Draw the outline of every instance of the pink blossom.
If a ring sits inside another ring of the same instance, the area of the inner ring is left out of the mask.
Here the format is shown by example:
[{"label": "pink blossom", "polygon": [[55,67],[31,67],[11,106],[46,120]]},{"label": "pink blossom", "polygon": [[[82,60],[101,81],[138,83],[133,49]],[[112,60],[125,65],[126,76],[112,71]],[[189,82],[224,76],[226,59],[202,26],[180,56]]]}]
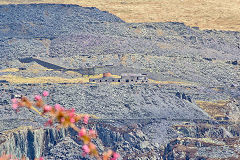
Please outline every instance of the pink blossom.
[{"label": "pink blossom", "polygon": [[82,149],[85,153],[89,153],[90,151],[89,147],[87,145],[83,145],[82,148]]},{"label": "pink blossom", "polygon": [[92,143],[90,143],[89,146],[90,150],[96,150],[96,146]]},{"label": "pink blossom", "polygon": [[88,124],[89,116],[87,115],[86,114],[83,118],[83,122],[86,124]]},{"label": "pink blossom", "polygon": [[65,122],[65,118],[63,116],[61,119],[61,123],[64,123]]},{"label": "pink blossom", "polygon": [[49,126],[53,125],[53,121],[50,119],[43,125],[46,126],[51,125]]},{"label": "pink blossom", "polygon": [[65,109],[59,104],[57,104],[54,106],[57,111],[60,111]]},{"label": "pink blossom", "polygon": [[36,95],[35,98],[36,101],[38,101],[42,99],[43,98],[39,95]]},{"label": "pink blossom", "polygon": [[86,155],[86,153],[84,151],[82,154],[82,157],[85,157]]},{"label": "pink blossom", "polygon": [[39,160],[44,160],[44,158],[42,157],[40,157]]},{"label": "pink blossom", "polygon": [[71,117],[75,116],[75,110],[74,109],[70,109],[72,110],[68,113],[69,117]]},{"label": "pink blossom", "polygon": [[86,129],[82,127],[79,132],[78,135],[81,137],[86,135]]},{"label": "pink blossom", "polygon": [[91,136],[95,136],[96,135],[96,131],[91,129],[89,131],[89,135]]},{"label": "pink blossom", "polygon": [[12,100],[11,98],[12,103],[18,103],[18,99],[17,98],[13,98]]},{"label": "pink blossom", "polygon": [[12,103],[12,107],[14,110],[18,109],[19,105],[18,104],[18,99],[16,98],[14,98],[11,100],[13,104]]},{"label": "pink blossom", "polygon": [[70,122],[73,123],[75,123],[75,119],[72,117],[71,119],[70,117]]},{"label": "pink blossom", "polygon": [[52,109],[53,108],[49,105],[45,105],[47,106],[44,106],[44,112],[50,112]]},{"label": "pink blossom", "polygon": [[13,105],[12,103],[12,107],[14,110],[18,109],[18,105],[19,104],[15,103]]},{"label": "pink blossom", "polygon": [[43,96],[45,97],[49,95],[49,92],[47,91],[43,91]]},{"label": "pink blossom", "polygon": [[114,154],[113,152],[113,158],[110,160],[116,160],[121,156],[119,154],[115,152]]},{"label": "pink blossom", "polygon": [[70,117],[74,117],[75,113],[71,112],[67,115]]}]

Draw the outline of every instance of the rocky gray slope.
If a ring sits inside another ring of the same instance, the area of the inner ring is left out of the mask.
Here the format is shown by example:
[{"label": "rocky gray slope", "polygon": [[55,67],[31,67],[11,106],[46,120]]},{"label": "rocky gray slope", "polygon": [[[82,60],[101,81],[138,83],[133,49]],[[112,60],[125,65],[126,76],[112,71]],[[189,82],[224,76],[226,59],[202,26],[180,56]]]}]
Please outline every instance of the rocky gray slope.
[{"label": "rocky gray slope", "polygon": [[181,23],[165,23],[129,24],[125,23],[117,17],[106,12],[103,12],[95,8],[85,8],[74,5],[55,5],[47,4],[43,5],[39,4],[33,4],[29,5],[7,5],[1,6],[1,28],[0,32],[1,42],[1,56],[7,55],[8,58],[12,58],[37,55],[44,57],[48,56],[55,57],[79,55],[113,54],[125,54],[130,53],[159,55],[174,54],[188,56],[199,55],[208,58],[212,58],[232,60],[239,60],[239,42],[240,36],[238,32],[218,31],[210,30],[202,31],[197,28],[190,28]]},{"label": "rocky gray slope", "polygon": [[[45,85],[44,89],[48,90],[51,94],[51,99],[48,99],[48,102],[53,105],[56,103],[59,103],[69,109],[73,107],[79,112],[87,113],[92,114],[105,119],[111,118],[122,119],[143,119],[152,118],[187,119],[208,119],[208,115],[199,108],[194,104],[176,97],[175,95],[170,94],[166,93],[162,93],[158,85],[153,85],[149,84],[139,85],[135,84],[129,85],[125,84],[121,85],[114,85],[104,84],[85,86],[85,85],[74,84],[69,86],[57,85]],[[13,90],[13,95],[22,94],[32,97],[40,92],[39,91],[43,89],[41,86],[35,86],[30,88],[26,86],[19,85],[15,86],[11,86]],[[13,117],[12,112],[5,113],[5,116]],[[15,91],[17,87],[22,87],[21,94],[19,91]],[[6,94],[10,90],[6,90]]]},{"label": "rocky gray slope", "polygon": [[[235,110],[239,111],[240,80],[239,59],[240,43],[240,32],[206,30],[202,31],[197,28],[192,28],[176,22],[162,23],[126,23],[117,17],[107,12],[101,11],[95,8],[86,8],[74,5],[32,4],[30,5],[6,5],[0,6],[0,68],[25,68],[27,71],[22,70],[15,72],[0,72],[0,76],[10,75],[26,77],[48,77],[79,78],[79,74],[69,74],[65,71],[54,70],[33,72],[31,66],[43,67],[39,61],[23,62],[21,58],[35,58],[53,65],[69,69],[84,69],[93,68],[95,74],[109,72],[119,75],[126,72],[147,73],[149,78],[165,83],[153,84],[121,84],[117,85],[105,83],[99,84],[60,84],[56,83],[34,84],[20,84],[2,83],[0,87],[1,91],[0,108],[0,154],[4,151],[19,156],[25,154],[32,159],[41,155],[49,159],[82,159],[80,150],[81,145],[76,138],[76,133],[69,129],[58,131],[54,129],[42,128],[45,120],[36,114],[25,109],[16,114],[10,107],[10,102],[11,95],[20,94],[32,97],[46,89],[51,93],[46,102],[52,104],[59,103],[68,108],[76,108],[76,112],[93,114],[101,119],[93,121],[93,126],[98,130],[99,138],[96,142],[102,152],[104,146],[117,150],[121,154],[123,159],[176,159],[183,158],[187,159],[228,158],[239,158],[239,126],[230,122],[219,122],[211,119],[209,115],[196,104],[195,100],[211,101],[235,99],[236,103]],[[212,147],[216,150],[212,154],[208,149]],[[231,143],[230,138],[234,139],[235,143]],[[189,101],[183,95],[190,97]],[[218,147],[221,143],[224,147]],[[221,151],[227,153],[222,155]]]}]

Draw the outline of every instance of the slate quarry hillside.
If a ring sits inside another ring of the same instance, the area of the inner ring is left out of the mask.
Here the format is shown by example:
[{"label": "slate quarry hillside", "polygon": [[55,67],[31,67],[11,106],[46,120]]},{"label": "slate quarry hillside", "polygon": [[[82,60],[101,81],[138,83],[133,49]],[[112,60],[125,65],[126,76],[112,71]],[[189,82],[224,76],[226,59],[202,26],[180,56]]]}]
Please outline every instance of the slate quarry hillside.
[{"label": "slate quarry hillside", "polygon": [[[202,31],[197,28],[190,28],[181,23],[170,22],[168,23],[125,23],[117,17],[107,12],[103,12],[95,8],[85,8],[74,5],[54,5],[49,4],[41,5],[32,4],[30,5],[2,5],[0,9],[1,15],[0,21],[1,23],[0,33],[1,41],[1,53],[2,57],[7,50],[11,53],[8,57],[16,56],[19,57],[30,55],[49,56],[69,56],[78,55],[107,54],[111,53],[120,54],[134,53],[143,54],[163,55],[170,54],[187,55],[202,56],[208,58],[214,58],[238,60],[239,42],[240,33],[232,31],[220,31],[208,30]],[[49,40],[44,44],[43,40]],[[52,44],[46,47],[48,43]],[[71,44],[71,48],[67,46]],[[45,49],[49,49],[48,53]],[[45,55],[47,53],[50,55]]]},{"label": "slate quarry hillside", "polygon": [[[239,67],[240,59],[240,32],[201,30],[189,27],[177,22],[160,23],[126,23],[119,18],[107,12],[94,8],[86,8],[74,5],[32,4],[30,5],[0,5],[0,77],[1,83],[0,116],[0,154],[4,151],[19,156],[26,155],[32,159],[43,155],[47,159],[81,159],[81,144],[76,138],[76,133],[70,129],[57,130],[50,128],[43,128],[44,119],[35,113],[25,109],[16,114],[11,108],[11,96],[18,95],[26,95],[32,98],[44,90],[49,90],[50,96],[46,101],[51,104],[59,103],[67,108],[75,108],[78,113],[89,113],[100,118],[93,120],[92,127],[97,129],[99,138],[96,142],[102,152],[104,147],[112,148],[120,153],[123,159],[178,159],[239,158],[239,123],[235,120],[239,117],[240,91],[240,71]],[[122,73],[146,73],[150,83],[89,83],[89,77],[98,76],[105,72],[110,72],[118,77]],[[218,116],[227,117],[228,120],[216,120]],[[90,76],[83,71],[92,69]],[[212,152],[208,148],[215,148]]]}]

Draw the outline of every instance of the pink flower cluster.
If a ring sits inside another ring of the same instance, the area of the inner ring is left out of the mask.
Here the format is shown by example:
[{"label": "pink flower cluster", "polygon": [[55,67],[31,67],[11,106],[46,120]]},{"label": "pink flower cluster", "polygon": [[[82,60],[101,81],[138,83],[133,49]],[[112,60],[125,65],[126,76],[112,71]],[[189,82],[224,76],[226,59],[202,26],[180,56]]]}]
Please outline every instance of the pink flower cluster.
[{"label": "pink flower cluster", "polygon": [[[77,114],[74,109],[66,109],[59,104],[56,104],[53,106],[45,104],[41,96],[45,97],[49,96],[49,92],[47,91],[43,91],[42,96],[37,94],[34,98],[34,102],[31,102],[28,98],[23,96],[19,99],[16,98],[12,99],[12,107],[13,109],[18,111],[19,107],[27,107],[27,108],[36,110],[35,106],[41,109],[42,109],[42,111],[41,115],[44,116],[48,116],[49,118],[45,125],[48,126],[48,125],[52,126],[55,122],[56,123],[58,124],[57,128],[66,127],[70,127],[74,129],[74,130],[78,132],[79,139],[83,141],[83,145],[82,148],[83,152],[83,156],[89,155],[99,160],[101,159],[104,160],[117,160],[120,156],[119,154],[111,150],[109,150],[100,155],[94,143],[92,143],[92,140],[97,138],[97,134],[95,130],[91,129],[86,129],[90,117],[89,115],[85,115]],[[81,122],[83,126],[82,125],[81,129],[76,126],[76,122]],[[42,156],[39,160],[43,160]],[[0,160],[6,160],[4,159],[0,158]]]}]

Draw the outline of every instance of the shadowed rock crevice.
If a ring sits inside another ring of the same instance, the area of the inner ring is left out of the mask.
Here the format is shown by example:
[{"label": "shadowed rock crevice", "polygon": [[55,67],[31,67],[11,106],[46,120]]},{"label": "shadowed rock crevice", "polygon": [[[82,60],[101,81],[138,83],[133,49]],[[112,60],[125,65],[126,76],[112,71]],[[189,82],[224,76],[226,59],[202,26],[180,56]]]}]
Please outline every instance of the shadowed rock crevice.
[{"label": "shadowed rock crevice", "polygon": [[31,158],[29,159],[34,159],[35,157],[35,151],[34,147],[35,149],[34,143],[35,139],[34,141],[34,137],[33,133],[29,130],[28,129],[27,136],[27,140],[28,144],[27,149],[27,157]]}]

